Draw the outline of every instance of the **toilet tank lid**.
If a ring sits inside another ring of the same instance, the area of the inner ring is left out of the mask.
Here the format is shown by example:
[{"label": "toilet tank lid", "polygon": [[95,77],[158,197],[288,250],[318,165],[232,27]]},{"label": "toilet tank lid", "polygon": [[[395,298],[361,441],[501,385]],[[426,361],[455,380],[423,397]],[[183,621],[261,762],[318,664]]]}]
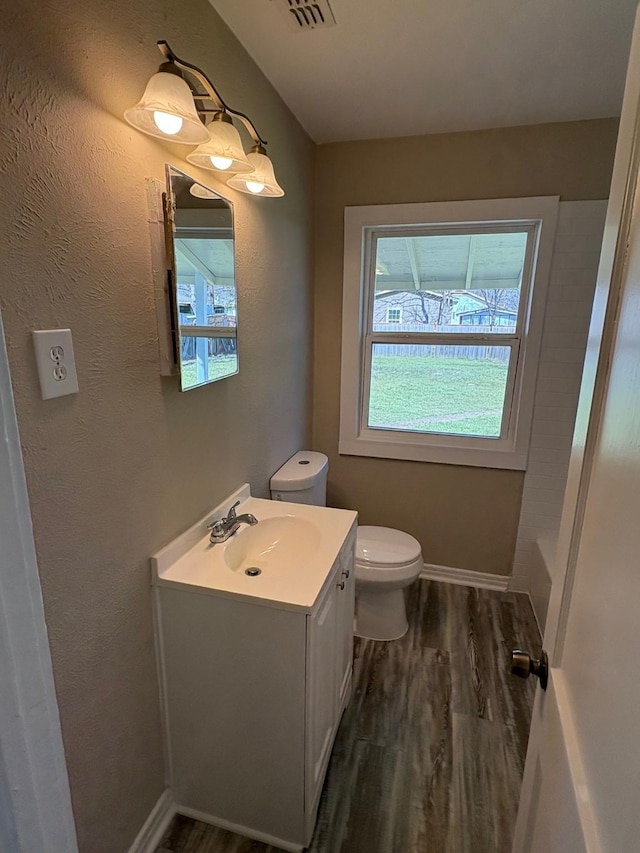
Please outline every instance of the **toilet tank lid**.
[{"label": "toilet tank lid", "polygon": [[361,563],[387,566],[400,565],[413,562],[420,557],[421,551],[420,543],[410,534],[390,528],[374,526],[359,526],[357,530],[356,561]]},{"label": "toilet tank lid", "polygon": [[270,487],[272,491],[295,491],[305,489],[313,486],[326,476],[328,465],[328,457],[323,453],[311,451],[299,451],[286,462],[272,477],[270,481]]}]

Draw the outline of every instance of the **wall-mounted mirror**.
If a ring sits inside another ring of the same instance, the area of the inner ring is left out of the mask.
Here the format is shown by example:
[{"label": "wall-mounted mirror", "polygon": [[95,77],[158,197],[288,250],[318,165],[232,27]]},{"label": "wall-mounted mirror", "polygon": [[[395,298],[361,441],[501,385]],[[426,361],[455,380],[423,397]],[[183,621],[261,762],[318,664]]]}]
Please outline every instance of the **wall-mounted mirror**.
[{"label": "wall-mounted mirror", "polygon": [[181,389],[185,391],[238,373],[237,332],[237,298],[235,280],[233,212],[231,203],[212,190],[171,166],[167,166],[167,191],[165,207],[165,218],[170,275],[170,296],[176,361],[180,369]]}]

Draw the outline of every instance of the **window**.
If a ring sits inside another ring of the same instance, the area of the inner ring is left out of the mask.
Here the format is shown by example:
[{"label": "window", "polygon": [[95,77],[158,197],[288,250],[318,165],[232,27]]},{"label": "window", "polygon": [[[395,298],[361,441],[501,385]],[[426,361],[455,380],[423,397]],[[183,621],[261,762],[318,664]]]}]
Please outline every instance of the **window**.
[{"label": "window", "polygon": [[402,322],[402,308],[394,307],[388,307],[386,313],[386,322],[389,324],[398,324]]},{"label": "window", "polygon": [[536,198],[468,202],[347,208],[345,212],[345,242],[340,453],[495,467],[525,469],[543,314],[557,212],[558,198]]}]

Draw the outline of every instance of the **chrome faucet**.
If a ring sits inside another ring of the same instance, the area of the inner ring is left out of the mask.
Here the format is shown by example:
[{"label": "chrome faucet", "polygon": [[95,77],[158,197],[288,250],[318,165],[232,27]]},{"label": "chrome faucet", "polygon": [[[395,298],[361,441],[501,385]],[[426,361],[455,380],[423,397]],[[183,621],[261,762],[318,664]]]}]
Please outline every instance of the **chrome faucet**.
[{"label": "chrome faucet", "polygon": [[245,513],[240,515],[236,515],[236,508],[241,503],[238,501],[229,509],[228,516],[215,521],[208,525],[210,532],[210,542],[214,544],[223,542],[230,538],[238,529],[241,524],[247,524],[252,526],[258,523],[258,519],[252,513]]}]

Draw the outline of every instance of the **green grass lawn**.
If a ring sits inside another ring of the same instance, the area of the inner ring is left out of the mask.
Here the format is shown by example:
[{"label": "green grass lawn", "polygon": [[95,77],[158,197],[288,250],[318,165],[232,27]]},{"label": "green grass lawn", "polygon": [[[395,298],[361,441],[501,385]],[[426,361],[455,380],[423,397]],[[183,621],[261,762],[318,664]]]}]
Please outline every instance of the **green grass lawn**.
[{"label": "green grass lawn", "polygon": [[[237,372],[238,368],[238,364],[237,355],[233,354],[226,355],[210,356],[208,362],[208,377],[207,381],[212,381]],[[181,368],[182,388],[190,388],[198,385],[195,360],[182,360]]]},{"label": "green grass lawn", "polygon": [[373,355],[368,426],[373,427],[448,434],[499,437],[508,368],[507,362],[458,358],[391,356]]}]

